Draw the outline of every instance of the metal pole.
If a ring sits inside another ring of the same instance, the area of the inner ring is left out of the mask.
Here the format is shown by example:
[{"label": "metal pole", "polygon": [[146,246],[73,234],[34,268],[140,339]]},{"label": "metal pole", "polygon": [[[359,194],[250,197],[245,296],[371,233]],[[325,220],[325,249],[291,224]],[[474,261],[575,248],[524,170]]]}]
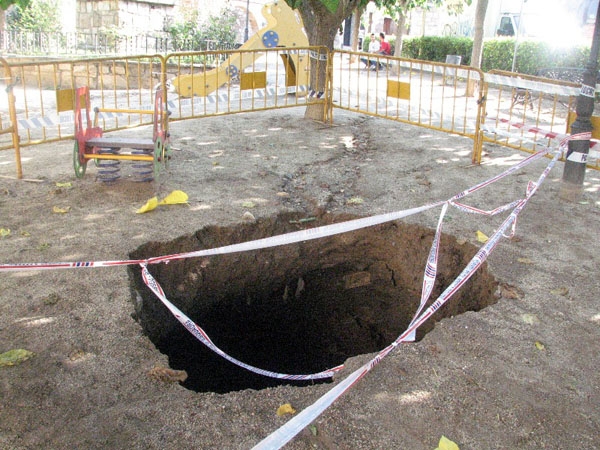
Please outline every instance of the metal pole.
[{"label": "metal pole", "polygon": [[244,38],[244,42],[247,42],[249,37],[249,0],[247,0],[246,10],[245,23]]},{"label": "metal pole", "polygon": [[[592,43],[589,60],[584,73],[583,81],[576,105],[577,118],[571,126],[571,134],[591,133],[593,129],[591,118],[594,110],[595,96],[595,88],[598,76],[598,60],[600,45],[600,4],[599,4],[596,18]],[[590,138],[583,140],[569,140],[561,187],[559,195],[562,200],[575,201],[582,195],[586,168],[586,164],[590,146]]]},{"label": "metal pole", "polygon": [[515,43],[514,48],[512,65],[511,72],[515,72],[516,63],[518,46],[519,44],[519,39],[521,32],[523,20],[523,7],[526,0],[521,0],[521,5],[519,15],[519,23],[517,27],[515,38]]}]

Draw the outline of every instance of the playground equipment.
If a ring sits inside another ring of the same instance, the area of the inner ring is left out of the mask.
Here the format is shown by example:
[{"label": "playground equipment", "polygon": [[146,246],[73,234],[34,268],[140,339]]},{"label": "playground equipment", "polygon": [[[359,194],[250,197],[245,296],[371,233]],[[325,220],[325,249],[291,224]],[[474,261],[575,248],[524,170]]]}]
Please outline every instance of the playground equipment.
[{"label": "playground equipment", "polygon": [[[73,159],[75,173],[78,178],[82,178],[85,174],[87,163],[90,159],[95,160],[98,170],[98,178],[107,182],[114,181],[120,177],[120,161],[125,160],[133,161],[138,181],[151,181],[159,176],[161,169],[166,168],[170,153],[169,134],[167,130],[167,124],[168,112],[164,110],[163,90],[156,90],[153,110],[142,110],[94,108],[95,115],[93,127],[90,118],[90,102],[89,87],[76,88],[75,103],[75,141]],[[103,130],[98,125],[98,114],[103,112],[110,113],[139,114],[153,114],[153,133],[152,138],[133,138],[103,137]],[[119,153],[124,148],[132,149],[129,153]],[[85,109],[85,123],[82,117],[82,109]]]},{"label": "playground equipment", "polygon": [[[261,53],[247,50],[268,49],[282,47],[288,48],[309,46],[308,39],[303,29],[302,20],[298,13],[290,8],[284,0],[264,5],[262,9],[262,14],[267,21],[267,25],[250,38],[246,43],[233,53],[216,68],[205,72],[179,76],[171,80],[172,87],[181,97],[206,96],[225,84],[238,77],[262,55]],[[286,72],[286,86],[301,86],[308,85],[308,55],[306,51],[295,51],[291,50],[280,53]]]}]

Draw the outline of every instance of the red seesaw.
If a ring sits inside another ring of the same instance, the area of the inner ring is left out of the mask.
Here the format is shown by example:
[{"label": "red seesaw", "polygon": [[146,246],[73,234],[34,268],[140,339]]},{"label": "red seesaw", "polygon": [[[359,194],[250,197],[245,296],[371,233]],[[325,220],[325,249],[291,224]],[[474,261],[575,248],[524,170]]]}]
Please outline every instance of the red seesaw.
[{"label": "red seesaw", "polygon": [[[161,170],[166,168],[170,154],[170,144],[169,133],[167,129],[168,111],[164,110],[163,90],[156,90],[153,110],[114,109],[102,108],[93,108],[96,114],[93,125],[90,116],[90,96],[88,86],[77,88],[75,98],[75,115],[74,119],[75,127],[75,142],[73,160],[75,173],[78,178],[82,178],[85,174],[87,163],[90,159],[94,159],[99,169],[99,178],[105,181],[114,181],[120,177],[119,165],[121,160],[136,161],[140,181],[150,181],[158,178]],[[108,113],[139,114],[153,114],[153,133],[152,138],[132,138],[104,137],[102,128],[98,126],[98,114],[103,112]],[[85,109],[85,123],[82,114],[82,109]],[[131,150],[126,153],[120,151],[126,148]]]}]

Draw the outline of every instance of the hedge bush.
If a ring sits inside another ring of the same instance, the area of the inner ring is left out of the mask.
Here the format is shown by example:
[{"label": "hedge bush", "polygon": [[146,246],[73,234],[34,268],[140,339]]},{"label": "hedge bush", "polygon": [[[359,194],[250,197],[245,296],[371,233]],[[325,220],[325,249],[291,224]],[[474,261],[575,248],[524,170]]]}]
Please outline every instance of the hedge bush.
[{"label": "hedge bush", "polygon": [[[542,68],[567,67],[584,68],[588,61],[590,49],[582,46],[557,49],[544,42],[523,40],[518,45],[515,72],[534,75]],[[470,61],[472,49],[472,39],[464,37],[445,37],[423,36],[425,37],[404,38],[402,56],[407,58],[441,62],[445,62],[447,55],[461,55],[463,65],[470,65]],[[511,71],[515,44],[515,40],[508,37],[484,40],[482,63],[482,70],[486,72],[494,69]]]}]

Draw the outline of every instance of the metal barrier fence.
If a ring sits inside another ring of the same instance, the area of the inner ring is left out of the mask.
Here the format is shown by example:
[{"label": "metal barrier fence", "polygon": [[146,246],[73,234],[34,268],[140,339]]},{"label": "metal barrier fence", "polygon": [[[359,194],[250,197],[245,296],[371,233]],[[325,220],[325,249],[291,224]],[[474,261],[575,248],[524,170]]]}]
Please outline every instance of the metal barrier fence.
[{"label": "metal barrier fence", "polygon": [[177,53],[165,56],[158,55],[6,64],[5,86],[10,86],[15,99],[5,103],[16,109],[15,118],[9,120],[9,111],[0,104],[0,120],[11,124],[10,133],[0,134],[0,150],[14,148],[14,138],[21,147],[73,138],[74,134],[74,108],[75,88],[89,86],[92,107],[104,110],[95,114],[94,120],[105,132],[152,123],[149,115],[133,114],[127,111],[152,109],[155,89],[162,87],[165,93],[166,108],[171,112],[170,120],[178,120],[278,108],[305,106],[310,103],[323,103],[325,112],[329,111],[327,78],[310,87],[311,72],[322,71],[329,75],[330,56],[327,49],[322,47],[290,48],[276,48],[267,49]]},{"label": "metal barrier fence", "polygon": [[[166,93],[165,100],[171,121],[253,111],[321,104],[322,120],[330,120],[333,107],[469,137],[473,140],[472,161],[481,162],[483,141],[533,153],[538,145],[547,145],[565,136],[574,117],[574,104],[580,88],[575,84],[505,72],[484,73],[465,66],[380,56],[344,51],[331,52],[321,47],[288,48],[274,47],[260,49],[180,53],[161,55],[8,64],[2,59],[5,75],[1,81],[9,101],[0,103],[0,150],[15,148],[18,161],[17,174],[21,177],[19,151],[26,146],[74,138],[73,117],[74,89],[88,85],[92,107],[104,109],[94,119],[105,132],[151,124],[148,115],[131,114],[126,111],[152,109],[155,90],[160,86]],[[596,151],[587,166],[600,169]]]},{"label": "metal barrier fence", "polygon": [[[479,125],[482,106],[480,100],[482,96],[482,71],[463,66],[344,51],[334,52],[333,61],[333,99],[335,107],[366,114],[465,136],[473,138],[475,145],[479,144]],[[471,97],[466,95],[467,85],[472,85],[475,92]]]},{"label": "metal barrier fence", "polygon": [[6,95],[6,102],[1,103],[7,105],[7,110],[0,110],[0,150],[14,148],[15,152],[15,160],[17,178],[22,178],[22,170],[20,154],[20,145],[17,127],[16,111],[15,106],[15,100],[13,92],[12,79],[10,67],[4,59],[0,57],[0,63],[3,69],[2,75],[0,79],[0,84],[5,89],[1,89]]},{"label": "metal barrier fence", "polygon": [[[569,132],[569,127],[575,117],[575,104],[581,88],[580,84],[500,71],[491,71],[484,75],[485,112],[482,116],[481,128],[484,142],[489,142],[531,153],[541,146],[557,145]],[[587,166],[593,168],[600,168],[597,158],[592,158]],[[475,153],[473,158],[476,162],[481,160],[481,148],[479,153]]]},{"label": "metal barrier fence", "polygon": [[167,85],[170,92],[167,104],[171,114],[170,120],[177,120],[260,110],[304,106],[309,102],[325,103],[329,96],[325,94],[328,85],[311,85],[311,71],[326,71],[330,57],[327,49],[323,47],[289,48],[276,47],[262,50],[242,50],[219,52],[176,53],[166,56]]},{"label": "metal barrier fence", "polygon": [[176,51],[200,51],[233,50],[238,48],[242,45],[222,42],[212,39],[174,39],[167,35],[160,36],[146,35],[125,35],[106,33],[65,32],[48,32],[13,30],[4,31],[0,30],[0,51],[21,56],[45,56],[50,55],[63,57],[100,56],[115,55],[128,56],[146,54],[164,54]]},{"label": "metal barrier fence", "polygon": [[[21,147],[64,139],[73,138],[73,122],[74,91],[77,87],[86,86],[90,87],[93,106],[117,109],[144,109],[153,108],[153,88],[164,83],[164,59],[159,56],[139,56],[117,59],[111,58],[41,62],[33,62],[10,65],[10,82],[15,99],[16,121],[13,125],[17,128]],[[114,113],[100,117],[108,130],[112,130],[151,123],[147,116],[123,115]],[[6,148],[7,142],[0,142],[0,148]]]}]

